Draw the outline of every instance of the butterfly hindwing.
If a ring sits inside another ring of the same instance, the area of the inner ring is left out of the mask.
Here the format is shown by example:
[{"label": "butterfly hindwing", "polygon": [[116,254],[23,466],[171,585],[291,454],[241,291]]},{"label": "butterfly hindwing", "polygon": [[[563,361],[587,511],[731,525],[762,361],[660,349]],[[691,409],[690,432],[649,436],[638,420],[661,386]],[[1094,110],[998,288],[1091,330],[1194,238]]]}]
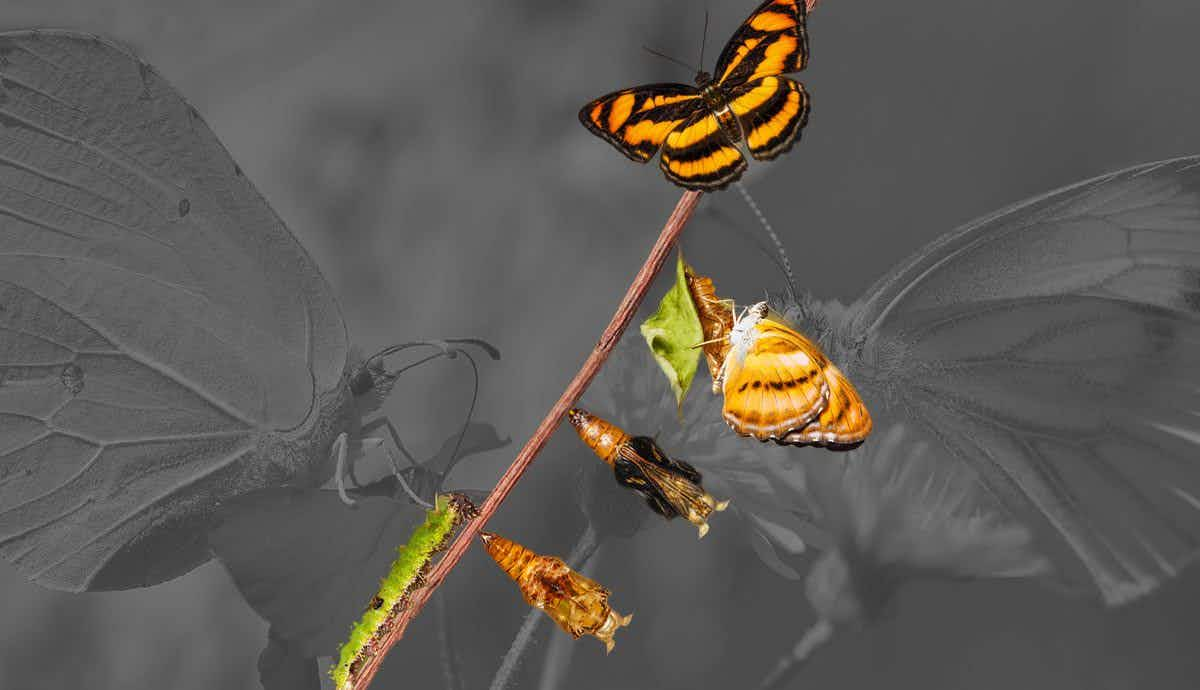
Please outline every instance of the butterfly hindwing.
[{"label": "butterfly hindwing", "polygon": [[885,412],[928,432],[944,460],[968,467],[1013,516],[1040,531],[1060,574],[1087,580],[1108,604],[1122,603],[1149,592],[1200,554],[1200,441],[1200,307],[1200,156],[1138,166],[1067,187],[1005,209],[934,241],[877,283],[857,306],[849,323],[849,341],[857,343],[847,365],[873,398],[886,402]]},{"label": "butterfly hindwing", "polygon": [[769,76],[731,90],[730,107],[737,116],[750,153],[757,160],[770,160],[790,149],[807,122],[809,110],[809,97],[801,84],[789,78],[780,76]]},{"label": "butterfly hindwing", "polygon": [[729,41],[719,58],[714,74],[718,83],[733,86],[770,76],[796,72],[805,68],[808,56],[808,42],[806,28],[806,6],[804,0],[766,0],[748,18]]},{"label": "butterfly hindwing", "polygon": [[649,161],[659,150],[670,133],[703,110],[703,103],[694,87],[681,84],[661,83],[630,88],[614,92],[591,101],[580,110],[579,119],[586,128],[607,141],[632,160],[643,163]]},{"label": "butterfly hindwing", "polygon": [[845,376],[832,363],[828,363],[823,374],[829,389],[827,404],[817,417],[804,428],[787,434],[783,439],[785,443],[801,445],[823,445],[841,447],[850,447],[861,443],[871,432],[873,423],[858,392]]},{"label": "butterfly hindwing", "polygon": [[707,190],[720,189],[737,179],[747,167],[747,162],[737,147],[733,144],[714,116],[706,110],[702,110],[667,135],[660,159],[660,167],[668,179],[688,189]]}]

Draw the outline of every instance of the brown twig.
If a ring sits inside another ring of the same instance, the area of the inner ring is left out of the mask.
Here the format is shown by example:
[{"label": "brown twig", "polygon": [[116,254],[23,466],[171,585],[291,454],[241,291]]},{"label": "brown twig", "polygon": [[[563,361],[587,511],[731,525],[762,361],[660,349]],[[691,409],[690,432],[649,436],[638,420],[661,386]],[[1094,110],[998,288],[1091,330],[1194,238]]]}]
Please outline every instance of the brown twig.
[{"label": "brown twig", "polygon": [[607,327],[590,355],[510,466],[501,477],[479,510],[479,517],[465,525],[442,559],[428,576],[424,587],[413,593],[410,605],[397,619],[391,630],[359,673],[353,686],[354,690],[365,690],[373,679],[388,651],[402,637],[407,626],[419,613],[433,593],[466,552],[477,534],[494,514],[523,474],[548,441],[568,409],[576,403],[600,369],[632,320],[655,277],[665,263],[675,242],[697,207],[701,192],[689,191],[684,193],[662,230],[649,255],[631,284]]}]

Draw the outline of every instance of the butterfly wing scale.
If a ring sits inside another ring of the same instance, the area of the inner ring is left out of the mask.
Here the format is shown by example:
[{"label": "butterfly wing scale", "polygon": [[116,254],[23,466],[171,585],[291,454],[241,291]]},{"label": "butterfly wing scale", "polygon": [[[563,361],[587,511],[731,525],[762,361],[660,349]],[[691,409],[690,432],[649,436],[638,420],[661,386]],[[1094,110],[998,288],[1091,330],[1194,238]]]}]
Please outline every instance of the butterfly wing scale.
[{"label": "butterfly wing scale", "polygon": [[1042,531],[1042,543],[1065,574],[1085,580],[1111,605],[1143,595],[1195,558],[1200,546],[1200,356],[1200,156],[1139,166],[1074,185],[1008,208],[951,233],[927,247],[876,284],[857,307],[848,325],[858,353],[850,372],[889,415],[914,422],[939,441],[946,460],[971,466],[992,496],[1017,517]]},{"label": "butterfly wing scale", "polygon": [[661,148],[668,135],[704,107],[696,89],[684,84],[660,83],[620,90],[593,100],[580,110],[579,119],[588,130],[607,141],[632,160],[643,163],[649,161]]},{"label": "butterfly wing scale", "polygon": [[[39,584],[70,590],[143,586],[179,575],[210,557],[203,538],[203,513],[215,498],[308,472],[311,456],[281,438],[309,439],[331,396],[345,395],[346,333],[336,301],[317,268],[192,108],[157,73],[125,50],[90,35],[42,31],[0,34],[0,237],[0,554]],[[264,443],[273,438],[281,442],[264,454]]]},{"label": "butterfly wing scale", "polygon": [[791,73],[803,70],[808,60],[808,40],[806,28],[806,8],[804,0],[766,0],[746,20],[726,45],[718,59],[714,74],[718,83],[731,87],[769,76]]}]

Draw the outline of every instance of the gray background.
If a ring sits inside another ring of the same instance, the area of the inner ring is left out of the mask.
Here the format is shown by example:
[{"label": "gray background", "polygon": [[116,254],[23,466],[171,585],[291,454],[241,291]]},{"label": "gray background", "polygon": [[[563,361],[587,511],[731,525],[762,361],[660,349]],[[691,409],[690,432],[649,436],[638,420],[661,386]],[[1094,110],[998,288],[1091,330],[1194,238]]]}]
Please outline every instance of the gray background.
[{"label": "gray background", "polygon": [[[420,3],[370,0],[284,3],[29,0],[0,8],[0,28],[63,27],[103,33],[130,43],[189,98],[321,266],[339,296],[354,341],[369,351],[402,339],[478,335],[502,348],[504,359],[483,368],[479,416],[522,443],[594,342],[678,195],[653,166],[637,167],[579,127],[575,111],[591,97],[632,83],[690,79],[687,73],[640,50],[643,43],[691,62],[698,48],[705,3],[676,1]],[[896,261],[953,226],[1023,197],[1129,164],[1200,152],[1200,93],[1195,89],[1200,9],[1188,2],[930,0],[922,3],[825,1],[811,17],[812,63],[804,77],[814,108],[802,143],[781,161],[751,169],[747,183],[788,246],[802,287],[847,303]],[[794,686],[953,688],[1192,688],[1200,677],[1195,647],[1200,578],[1193,573],[1146,602],[1108,615],[1029,584],[919,585],[904,593],[895,617],[879,628],[832,646]],[[604,548],[594,570],[620,610],[641,613],[607,660],[594,640],[579,641],[569,679],[573,688],[731,688],[757,681],[811,620],[797,586],[762,567],[737,529],[718,517],[711,536],[698,544],[685,526],[664,524]],[[0,563],[0,688],[253,688],[265,630],[217,563],[155,589],[75,597],[36,588]],[[467,688],[485,686],[526,610],[509,583],[480,552],[473,552],[446,586]],[[498,530],[543,551],[566,554],[583,521],[570,505],[574,463],[594,461],[562,433],[492,523]],[[457,424],[468,396],[468,375],[452,361],[406,377],[386,409],[415,447],[430,453]],[[772,268],[729,224],[702,217],[684,236],[689,259],[702,268],[719,266],[721,290],[745,301],[781,284]],[[433,623],[426,616],[389,660],[438,688]],[[708,61],[755,3],[713,1]],[[453,484],[486,488],[512,456],[501,450],[460,469]],[[753,232],[753,218],[733,193],[706,202]],[[517,687],[536,687],[546,635],[519,676]]]}]

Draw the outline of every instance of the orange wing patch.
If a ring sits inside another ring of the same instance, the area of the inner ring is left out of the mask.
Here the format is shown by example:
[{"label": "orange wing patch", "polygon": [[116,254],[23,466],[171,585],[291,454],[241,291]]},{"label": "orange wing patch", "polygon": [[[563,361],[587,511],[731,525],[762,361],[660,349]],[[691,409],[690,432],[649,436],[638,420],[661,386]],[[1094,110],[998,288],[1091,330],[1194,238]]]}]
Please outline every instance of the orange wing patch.
[{"label": "orange wing patch", "polygon": [[660,157],[660,167],[669,180],[689,189],[710,190],[723,188],[738,178],[747,167],[745,158],[729,139],[714,115],[704,110],[695,115],[683,125],[668,134]]},{"label": "orange wing patch", "polygon": [[592,101],[580,109],[579,118],[582,124],[595,134],[606,140],[632,160],[643,163],[649,161],[659,150],[670,133],[704,107],[696,89],[683,84],[654,84],[614,92]]},{"label": "orange wing patch", "polygon": [[731,336],[731,349],[724,364],[722,386],[724,396],[723,417],[735,432],[764,441],[772,440],[779,444],[845,447],[861,443],[873,428],[870,416],[854,386],[825,356],[817,345],[779,320],[767,316],[765,302],[751,306],[750,323],[736,327]]},{"label": "orange wing patch", "polygon": [[737,85],[764,77],[800,71],[807,65],[808,41],[806,27],[806,8],[804,0],[766,0],[744,23],[726,46],[718,60],[715,74],[719,83]]},{"label": "orange wing patch", "polygon": [[800,132],[807,122],[809,110],[809,98],[802,85],[787,77],[769,76],[733,91],[730,107],[738,117],[751,155],[757,160],[770,160],[790,149],[797,139]]}]

